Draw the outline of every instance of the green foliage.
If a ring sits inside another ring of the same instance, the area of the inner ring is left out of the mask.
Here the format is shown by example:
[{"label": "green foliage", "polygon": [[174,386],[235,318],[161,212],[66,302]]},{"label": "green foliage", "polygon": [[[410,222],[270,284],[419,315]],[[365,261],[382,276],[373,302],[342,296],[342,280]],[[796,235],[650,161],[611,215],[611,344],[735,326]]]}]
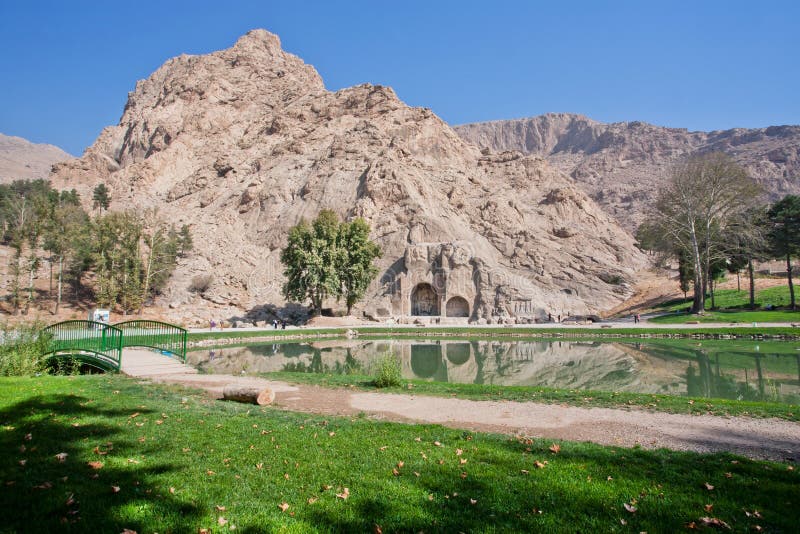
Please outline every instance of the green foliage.
[{"label": "green foliage", "polygon": [[796,308],[796,302],[792,274],[792,266],[791,257],[800,254],[800,196],[788,195],[773,205],[767,213],[767,219],[769,226],[769,238],[770,250],[773,256],[786,260],[789,292],[790,290],[792,310]]},{"label": "green foliage", "polygon": [[378,245],[369,240],[370,227],[364,219],[358,218],[349,223],[343,223],[340,228],[339,237],[339,245],[343,252],[340,257],[339,273],[342,284],[342,296],[344,296],[348,315],[350,314],[353,305],[363,297],[369,285],[378,273],[378,269],[373,264],[374,259],[380,258],[382,254]]},{"label": "green foliage", "polygon": [[321,313],[323,301],[327,298],[344,296],[349,310],[356,301],[362,297],[367,287],[378,271],[372,264],[373,259],[381,255],[377,245],[369,241],[369,225],[361,218],[348,223],[340,223],[337,215],[332,210],[323,210],[311,224],[302,221],[290,230],[287,246],[281,253],[281,260],[285,267],[284,274],[288,278],[283,290],[287,299],[301,302],[310,300],[316,313]]},{"label": "green foliage", "polygon": [[111,200],[110,193],[107,187],[104,183],[100,183],[94,188],[92,200],[93,200],[93,209],[107,210],[110,205]]},{"label": "green foliage", "polygon": [[378,388],[399,387],[402,383],[402,366],[399,358],[389,351],[375,360],[373,373],[374,377],[374,385]]},{"label": "green foliage", "polygon": [[46,366],[43,356],[48,350],[50,339],[41,333],[41,325],[35,324],[13,326],[5,325],[0,328],[0,376],[31,376],[44,371]]}]

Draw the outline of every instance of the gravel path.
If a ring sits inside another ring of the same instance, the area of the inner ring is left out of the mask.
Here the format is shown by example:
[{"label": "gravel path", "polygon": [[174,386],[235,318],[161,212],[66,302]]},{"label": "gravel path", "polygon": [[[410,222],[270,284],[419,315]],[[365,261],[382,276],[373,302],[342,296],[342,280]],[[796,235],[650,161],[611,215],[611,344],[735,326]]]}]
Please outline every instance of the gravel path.
[{"label": "gravel path", "polygon": [[332,389],[304,385],[296,386],[255,377],[224,375],[201,375],[191,367],[146,350],[125,349],[123,372],[131,376],[149,379],[156,382],[177,384],[204,389],[217,399],[221,397],[224,386],[231,383],[272,388],[276,394],[275,405],[283,409],[319,414],[351,416],[364,413],[381,420],[443,424],[450,427],[544,438],[594,442],[599,444],[629,447],[662,448],[700,452],[731,452],[753,458],[800,462],[800,423],[776,419],[676,414],[647,411],[601,408],[585,408],[527,402],[497,401],[476,401],[452,398],[427,397],[409,394],[368,393],[345,389]]}]

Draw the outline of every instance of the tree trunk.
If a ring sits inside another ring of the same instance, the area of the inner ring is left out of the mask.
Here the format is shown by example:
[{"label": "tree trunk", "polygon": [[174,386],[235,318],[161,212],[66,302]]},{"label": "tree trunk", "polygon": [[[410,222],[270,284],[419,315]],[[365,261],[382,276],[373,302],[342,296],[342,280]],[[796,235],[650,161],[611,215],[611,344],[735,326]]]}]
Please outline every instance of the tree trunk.
[{"label": "tree trunk", "polygon": [[268,387],[263,388],[254,386],[244,386],[236,384],[227,384],[223,390],[223,399],[246,403],[250,403],[260,405],[267,405],[273,402],[275,397],[274,391]]},{"label": "tree trunk", "polygon": [[755,293],[754,272],[754,268],[752,258],[748,259],[748,260],[748,266],[749,284],[750,284],[749,291],[749,303],[750,309],[755,309]]},{"label": "tree trunk", "polygon": [[794,291],[792,272],[791,255],[787,253],[786,259],[787,269],[788,283],[790,295],[790,306],[792,310],[796,310],[795,292]]},{"label": "tree trunk", "polygon": [[64,259],[63,254],[59,256],[59,265],[57,281],[57,297],[54,314],[57,315],[60,307],[62,297],[62,293],[63,267],[63,263]]},{"label": "tree trunk", "polygon": [[736,273],[737,275],[737,292],[740,292],[741,290],[740,277],[740,272],[738,269]]},{"label": "tree trunk", "polygon": [[702,313],[705,309],[705,286],[703,274],[703,262],[702,262],[694,224],[691,225],[692,243],[692,248],[694,268],[694,297],[691,311],[694,313]]}]

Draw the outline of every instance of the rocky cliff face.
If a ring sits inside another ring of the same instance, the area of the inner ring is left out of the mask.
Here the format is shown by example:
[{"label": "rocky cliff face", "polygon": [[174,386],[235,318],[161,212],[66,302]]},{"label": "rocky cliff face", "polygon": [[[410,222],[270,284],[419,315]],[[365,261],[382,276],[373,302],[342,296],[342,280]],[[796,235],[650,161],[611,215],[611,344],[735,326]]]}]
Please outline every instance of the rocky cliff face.
[{"label": "rocky cliff face", "polygon": [[454,128],[464,139],[493,152],[513,150],[546,158],[553,166],[574,178],[606,211],[614,216],[632,232],[641,220],[644,209],[654,197],[662,180],[669,174],[671,165],[696,152],[723,151],[733,156],[757,180],[763,184],[772,201],[787,194],[800,194],[800,126],[778,126],[756,129],[736,129],[708,132],[690,132],[684,129],[666,128],[640,122],[604,124],[576,114],[547,114],[533,118],[462,125]]},{"label": "rocky cliff face", "polygon": [[46,179],[49,175],[53,164],[67,160],[74,157],[55,146],[47,144],[38,144],[32,143],[22,138],[0,134],[0,183],[7,183],[18,180]]},{"label": "rocky cliff face", "polygon": [[[411,307],[403,299],[421,298],[413,287],[398,287],[397,278],[429,284],[445,315],[444,291],[467,300],[470,320],[516,321],[521,302],[527,302],[525,321],[552,314],[589,313],[609,307],[627,295],[634,270],[646,263],[627,234],[568,178],[540,158],[509,152],[486,155],[460,137],[428,109],[406,107],[388,87],[363,85],[329,93],[314,68],[281,49],[278,37],[258,29],[242,37],[232,48],[203,56],[182,56],[169,60],[131,93],[119,124],[106,128],[81,159],[57,165],[52,178],[55,187],[79,189],[87,199],[96,183],[105,182],[111,189],[112,209],[156,207],[171,222],[190,225],[198,251],[178,267],[165,296],[176,320],[190,320],[189,309],[199,317],[244,311],[269,303],[281,304],[282,269],[278,258],[288,229],[302,218],[311,219],[323,208],[331,208],[344,217],[362,216],[372,224],[373,237],[384,250],[380,275],[361,308],[374,315],[399,315]],[[441,250],[449,251],[446,261],[469,270],[470,275],[459,278],[468,288],[440,287]],[[188,292],[192,277],[211,272],[214,280],[202,298]]]}]

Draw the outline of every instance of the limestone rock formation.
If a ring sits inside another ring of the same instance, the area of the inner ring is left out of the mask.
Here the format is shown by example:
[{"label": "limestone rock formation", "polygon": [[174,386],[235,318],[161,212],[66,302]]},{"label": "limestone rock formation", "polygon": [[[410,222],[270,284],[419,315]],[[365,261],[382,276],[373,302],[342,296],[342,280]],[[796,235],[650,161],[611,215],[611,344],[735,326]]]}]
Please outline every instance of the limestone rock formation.
[{"label": "limestone rock formation", "polygon": [[53,164],[67,160],[74,157],[57,147],[47,144],[36,144],[22,138],[0,134],[0,183],[8,183],[15,180],[23,180],[44,179],[48,178]]},{"label": "limestone rock formation", "polygon": [[791,194],[800,194],[800,126],[776,126],[754,129],[741,128],[709,132],[690,132],[685,129],[659,127],[642,122],[600,123],[580,115],[561,113],[555,113],[524,119],[468,124],[453,128],[464,138],[480,147],[496,152],[515,150],[528,154],[544,157],[555,167],[571,176],[609,213],[613,215],[631,231],[641,222],[643,211],[657,192],[659,183],[669,174],[671,165],[696,152],[723,151],[733,156],[757,180],[763,184],[772,200]]},{"label": "limestone rock formation", "polygon": [[[327,207],[344,217],[366,217],[383,252],[379,276],[360,309],[375,317],[411,314],[413,291],[430,289],[441,316],[449,308],[472,321],[526,321],[554,314],[581,314],[609,308],[630,293],[628,283],[645,260],[626,233],[566,176],[551,167],[543,158],[507,152],[483,155],[428,109],[405,106],[390,88],[366,84],[329,93],[314,68],[281,49],[278,37],[260,29],[243,36],[232,48],[202,56],[182,56],[169,60],[131,93],[119,124],[106,128],[81,159],[57,165],[51,178],[57,188],[77,188],[87,199],[96,183],[105,182],[111,190],[112,209],[156,207],[171,222],[190,225],[198,251],[179,265],[163,298],[175,320],[239,313],[267,304],[281,304],[282,268],[278,259],[289,227]],[[214,277],[201,296],[188,292],[193,277],[208,274]]]}]

